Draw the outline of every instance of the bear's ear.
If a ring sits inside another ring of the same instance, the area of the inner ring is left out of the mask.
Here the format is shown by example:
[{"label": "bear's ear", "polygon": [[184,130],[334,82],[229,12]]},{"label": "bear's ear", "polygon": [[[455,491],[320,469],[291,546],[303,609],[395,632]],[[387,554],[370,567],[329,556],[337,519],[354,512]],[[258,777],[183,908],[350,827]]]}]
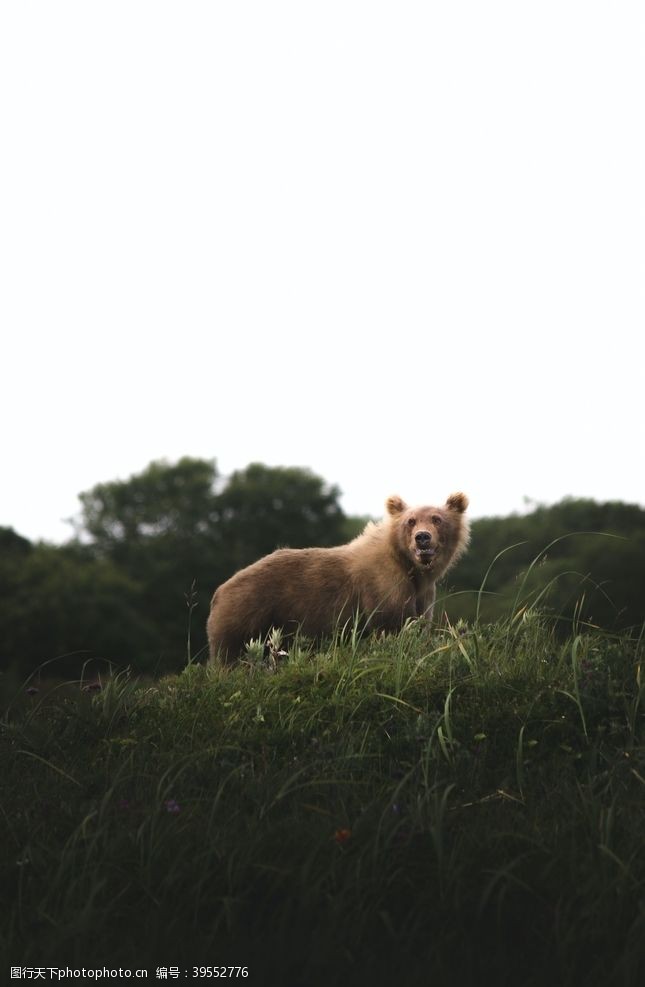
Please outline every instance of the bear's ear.
[{"label": "bear's ear", "polygon": [[446,505],[453,510],[461,513],[465,512],[469,504],[468,496],[461,492],[451,494],[447,499]]},{"label": "bear's ear", "polygon": [[395,517],[404,512],[407,508],[407,504],[397,495],[389,496],[386,502],[386,508],[389,515]]}]

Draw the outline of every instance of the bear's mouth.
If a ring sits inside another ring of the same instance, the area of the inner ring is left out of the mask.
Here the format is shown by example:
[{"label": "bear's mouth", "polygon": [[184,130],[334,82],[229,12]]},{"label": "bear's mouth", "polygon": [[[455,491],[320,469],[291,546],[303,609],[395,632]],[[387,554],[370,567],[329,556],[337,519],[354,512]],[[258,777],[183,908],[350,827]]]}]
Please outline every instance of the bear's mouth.
[{"label": "bear's mouth", "polygon": [[422,565],[427,566],[431,565],[434,559],[436,552],[435,548],[428,548],[424,549],[415,549],[415,555],[417,559]]}]

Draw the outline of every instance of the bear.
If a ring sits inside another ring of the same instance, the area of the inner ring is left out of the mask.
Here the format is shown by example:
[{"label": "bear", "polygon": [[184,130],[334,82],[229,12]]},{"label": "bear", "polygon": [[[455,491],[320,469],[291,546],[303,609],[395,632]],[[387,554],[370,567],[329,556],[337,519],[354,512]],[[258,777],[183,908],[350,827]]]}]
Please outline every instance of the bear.
[{"label": "bear", "polygon": [[280,628],[288,637],[299,628],[304,635],[319,640],[359,615],[365,628],[386,631],[398,631],[410,617],[431,621],[437,582],[465,551],[469,538],[469,524],[465,514],[469,500],[463,492],[452,493],[442,507],[410,507],[397,495],[386,500],[386,515],[379,523],[369,522],[361,534],[345,545],[329,548],[279,549],[242,569],[217,588],[212,599],[207,625],[210,663],[234,664],[244,653],[245,645],[251,638],[266,638],[272,628]]}]

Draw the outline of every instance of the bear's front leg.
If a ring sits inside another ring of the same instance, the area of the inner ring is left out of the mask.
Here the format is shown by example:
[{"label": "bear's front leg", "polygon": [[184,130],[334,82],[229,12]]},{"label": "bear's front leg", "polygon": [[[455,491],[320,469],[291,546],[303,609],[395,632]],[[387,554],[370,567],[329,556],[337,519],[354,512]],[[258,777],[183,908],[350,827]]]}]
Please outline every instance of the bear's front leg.
[{"label": "bear's front leg", "polygon": [[417,612],[420,622],[426,622],[429,628],[432,622],[434,606],[436,598],[436,587],[433,582],[424,592],[417,597]]}]

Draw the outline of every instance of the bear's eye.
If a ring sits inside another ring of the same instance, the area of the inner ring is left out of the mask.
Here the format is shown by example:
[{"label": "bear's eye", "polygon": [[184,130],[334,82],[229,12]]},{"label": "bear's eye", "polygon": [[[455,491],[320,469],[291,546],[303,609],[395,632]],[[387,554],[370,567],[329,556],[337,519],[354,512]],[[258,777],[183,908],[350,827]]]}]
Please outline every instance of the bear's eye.
[{"label": "bear's eye", "polygon": [[411,528],[415,526],[416,524],[416,519],[414,518],[409,518],[407,522],[408,526]]},{"label": "bear's eye", "polygon": [[437,515],[433,515],[432,518],[432,523],[436,526],[442,525],[443,519],[441,516]]}]

